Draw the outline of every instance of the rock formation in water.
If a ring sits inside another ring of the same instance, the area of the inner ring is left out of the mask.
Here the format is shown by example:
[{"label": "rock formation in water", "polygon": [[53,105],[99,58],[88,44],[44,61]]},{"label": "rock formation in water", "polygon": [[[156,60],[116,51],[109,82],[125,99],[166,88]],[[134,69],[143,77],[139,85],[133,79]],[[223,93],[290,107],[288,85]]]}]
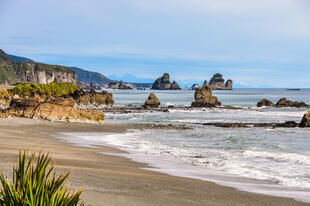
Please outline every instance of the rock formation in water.
[{"label": "rock formation in water", "polygon": [[263,99],[257,103],[257,107],[264,107],[262,106],[269,107],[273,107],[276,105],[274,103],[269,100],[264,98],[265,99]]},{"label": "rock formation in water", "polygon": [[214,90],[232,90],[232,85],[233,83],[231,79],[230,81],[230,79],[226,81],[226,84],[224,80],[225,79],[223,79],[221,74],[218,73],[214,75],[211,79],[209,83],[209,84],[212,88]]},{"label": "rock formation in water", "polygon": [[18,82],[30,82],[37,83],[48,84],[55,81],[58,82],[62,82],[77,83],[77,76],[75,72],[67,67],[55,65],[51,65],[39,63],[31,62],[17,62],[8,56],[4,51],[0,50],[0,83],[5,83],[12,84]]},{"label": "rock formation in water", "polygon": [[155,108],[159,107],[160,103],[160,101],[159,100],[153,92],[151,92],[148,98],[145,102],[144,107],[148,108],[147,107]]},{"label": "rock formation in water", "polygon": [[276,103],[276,107],[289,107],[304,108],[309,108],[310,106],[307,104],[303,102],[293,101],[295,102],[285,99],[287,98],[282,98]]},{"label": "rock formation in water", "polygon": [[127,84],[123,83],[123,81],[118,82],[120,83],[116,82],[112,82],[108,84],[108,88],[113,89],[119,89],[124,90],[133,89],[133,85],[131,84]]},{"label": "rock formation in water", "polygon": [[192,102],[192,107],[216,107],[221,105],[221,102],[219,102],[217,97],[212,95],[212,87],[206,83],[206,80],[204,84],[202,87],[198,87],[195,92],[195,102]]},{"label": "rock formation in water", "polygon": [[181,89],[177,83],[174,80],[172,84],[170,81],[170,77],[168,73],[164,73],[163,76],[157,79],[156,80],[153,84],[152,87],[153,90],[179,90]]}]

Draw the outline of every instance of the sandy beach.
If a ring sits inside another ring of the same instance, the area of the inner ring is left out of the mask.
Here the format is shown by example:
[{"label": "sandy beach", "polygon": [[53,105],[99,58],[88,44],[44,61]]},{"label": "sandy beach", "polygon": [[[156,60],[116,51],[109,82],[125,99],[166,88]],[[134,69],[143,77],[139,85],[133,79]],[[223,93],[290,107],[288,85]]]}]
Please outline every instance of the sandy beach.
[{"label": "sandy beach", "polygon": [[73,146],[58,140],[54,137],[65,132],[124,132],[130,128],[136,128],[136,125],[118,124],[106,124],[102,125],[96,124],[67,123],[63,122],[48,122],[36,120],[22,119],[0,119],[0,167],[5,174],[10,177],[12,169],[16,162],[19,149],[28,149],[31,151],[42,151],[51,153],[58,169],[72,171],[72,176],[70,180],[70,185],[77,188],[81,187],[85,188],[82,198],[89,205],[129,206],[130,205],[140,206],[163,205],[175,206],[184,205],[196,206],[201,205],[230,205],[277,206],[310,205],[290,199],[274,197],[245,192],[231,188],[217,185],[213,183],[192,179],[177,177],[141,169],[148,166],[146,165],[132,161],[122,157],[103,155],[97,152],[105,152],[120,153],[124,152],[116,149],[107,147],[93,148],[88,148]]}]

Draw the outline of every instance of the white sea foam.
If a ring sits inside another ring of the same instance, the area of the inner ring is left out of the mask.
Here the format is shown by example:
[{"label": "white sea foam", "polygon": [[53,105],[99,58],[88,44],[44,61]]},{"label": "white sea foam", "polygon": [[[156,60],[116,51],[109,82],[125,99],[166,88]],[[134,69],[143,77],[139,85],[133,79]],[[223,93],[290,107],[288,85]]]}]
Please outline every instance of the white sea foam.
[{"label": "white sea foam", "polygon": [[[309,154],[305,154],[290,153],[278,151],[267,151],[263,147],[264,143],[261,144],[262,147],[246,147],[247,149],[239,148],[246,142],[241,135],[237,139],[234,133],[227,140],[214,138],[218,133],[205,139],[198,135],[207,132],[197,129],[192,138],[188,140],[189,130],[182,133],[175,131],[166,131],[166,136],[164,136],[162,131],[157,132],[149,130],[143,131],[133,130],[123,134],[67,134],[66,140],[75,144],[87,146],[98,145],[105,145],[114,146],[129,152],[128,157],[137,161],[146,162],[158,168],[157,171],[164,172],[173,175],[195,178],[212,181],[221,184],[238,188],[243,190],[267,194],[290,197],[310,202],[310,180],[309,176],[310,168],[310,158]],[[258,133],[265,132],[262,128]],[[199,142],[193,143],[194,139]],[[250,142],[255,139],[248,139]]]}]

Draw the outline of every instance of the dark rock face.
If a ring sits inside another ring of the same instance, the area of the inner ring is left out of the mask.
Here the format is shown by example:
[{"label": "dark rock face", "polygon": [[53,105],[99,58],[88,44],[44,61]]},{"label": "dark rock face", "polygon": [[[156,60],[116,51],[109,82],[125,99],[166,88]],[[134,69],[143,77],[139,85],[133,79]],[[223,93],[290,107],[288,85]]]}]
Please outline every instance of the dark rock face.
[{"label": "dark rock face", "polygon": [[97,106],[113,106],[114,102],[113,95],[110,93],[103,91],[102,93],[98,93],[93,90],[89,92],[87,92],[79,91],[74,94],[74,98],[79,106],[88,106],[92,105]]},{"label": "dark rock face", "polygon": [[232,80],[227,80],[225,84],[225,82],[224,79],[223,79],[221,74],[218,73],[214,75],[211,79],[209,83],[209,84],[212,88],[214,90],[232,90],[232,84],[233,84]]},{"label": "dark rock face", "polygon": [[222,105],[220,104],[222,103],[218,101],[217,97],[213,96],[212,93],[212,87],[207,84],[205,84],[201,87],[198,87],[195,92],[195,102],[192,102],[192,107],[214,107]]},{"label": "dark rock face", "polygon": [[267,99],[263,99],[257,103],[257,107],[263,107],[264,106],[269,107],[273,107],[276,105],[274,103]]},{"label": "dark rock face", "polygon": [[65,98],[63,97],[60,97],[56,98],[53,102],[54,104],[59,105],[73,107],[76,105],[76,102],[73,98],[69,97]]},{"label": "dark rock face", "polygon": [[310,106],[303,102],[299,102],[295,101],[295,102],[285,99],[287,98],[282,98],[277,102],[276,106],[279,107],[289,107],[304,108],[309,108]]},{"label": "dark rock face", "polygon": [[153,84],[152,87],[153,90],[179,90],[181,89],[177,83],[174,81],[171,85],[170,78],[170,77],[168,73],[164,73],[164,75],[156,80]]},{"label": "dark rock face", "polygon": [[173,82],[170,87],[171,90],[181,90],[181,89],[178,84],[174,81]]},{"label": "dark rock face", "polygon": [[303,117],[299,125],[301,127],[310,127],[310,113],[306,113]]},{"label": "dark rock face", "polygon": [[144,107],[148,107],[155,108],[159,107],[160,103],[160,102],[159,100],[153,92],[151,92],[149,96],[144,105]]}]

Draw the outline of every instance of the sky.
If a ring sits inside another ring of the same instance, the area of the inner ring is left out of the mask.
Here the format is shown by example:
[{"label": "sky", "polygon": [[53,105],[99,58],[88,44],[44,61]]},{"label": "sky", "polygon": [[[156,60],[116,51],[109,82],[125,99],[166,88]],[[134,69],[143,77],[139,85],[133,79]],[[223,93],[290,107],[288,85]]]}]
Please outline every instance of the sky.
[{"label": "sky", "polygon": [[40,62],[78,67],[106,75],[120,78],[132,75],[142,79],[153,79],[161,76],[164,72],[168,72],[173,80],[186,84],[208,80],[217,72],[223,74],[225,79],[232,79],[237,87],[265,87],[306,88],[310,87],[310,0],[155,0],[32,0],[0,0],[0,48],[10,54],[28,57]]}]

